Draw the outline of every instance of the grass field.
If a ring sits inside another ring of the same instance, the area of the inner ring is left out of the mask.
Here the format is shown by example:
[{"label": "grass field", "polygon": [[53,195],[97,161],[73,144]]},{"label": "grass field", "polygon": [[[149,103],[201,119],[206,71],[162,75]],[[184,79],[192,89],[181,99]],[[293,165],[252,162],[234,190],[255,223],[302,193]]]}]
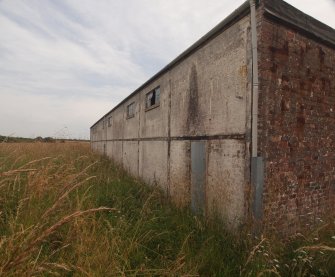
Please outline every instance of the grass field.
[{"label": "grass field", "polygon": [[88,143],[4,143],[0,144],[0,276],[200,276],[335,276],[335,233],[334,220],[325,223],[312,233],[304,235],[298,235],[284,243],[262,237],[254,239],[244,230],[232,234],[226,231],[224,226],[195,217],[187,211],[176,210],[157,188],[153,188],[133,179],[107,159],[97,156],[90,151]]}]

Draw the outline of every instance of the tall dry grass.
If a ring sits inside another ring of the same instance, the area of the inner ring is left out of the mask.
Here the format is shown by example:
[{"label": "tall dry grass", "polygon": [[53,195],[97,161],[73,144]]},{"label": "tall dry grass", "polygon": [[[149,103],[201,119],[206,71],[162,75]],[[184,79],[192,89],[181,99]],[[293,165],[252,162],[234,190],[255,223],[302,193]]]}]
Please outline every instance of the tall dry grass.
[{"label": "tall dry grass", "polygon": [[[172,276],[182,275],[189,276],[196,275],[196,269],[186,265],[183,249],[186,244],[180,243],[180,249],[164,249],[164,240],[169,231],[162,231],[159,223],[162,219],[153,215],[152,207],[159,209],[159,201],[163,200],[159,191],[140,186],[134,187],[134,181],[125,175],[123,171],[115,167],[108,161],[102,159],[90,152],[88,143],[59,143],[55,144],[35,143],[9,144],[2,143],[0,147],[0,259],[0,276],[68,275],[79,276],[116,276],[143,275],[147,276],[158,275]],[[162,246],[155,242],[162,240]]]},{"label": "tall dry grass", "polygon": [[[0,275],[7,276],[32,276],[38,273],[52,273],[60,270],[69,271],[73,266],[63,262],[50,263],[50,258],[65,246],[54,240],[60,229],[70,222],[75,222],[80,217],[93,213],[106,211],[111,212],[112,208],[105,207],[84,209],[80,202],[75,202],[70,199],[70,194],[95,176],[88,175],[88,170],[93,164],[86,155],[88,151],[88,146],[84,144],[55,144],[51,145],[45,144],[9,144],[1,143],[0,148],[0,231],[1,236],[0,247]],[[43,248],[54,247],[53,251],[43,255]],[[81,166],[83,161],[87,161],[89,166]],[[58,243],[60,247],[55,247]]]},{"label": "tall dry grass", "polygon": [[170,204],[158,189],[151,188],[128,176],[119,168],[106,159],[93,154],[86,143],[25,143],[15,144],[1,143],[0,148],[0,276],[197,276],[335,276],[335,231],[334,222],[325,223],[311,234],[297,236],[285,243],[268,239],[263,237],[255,240],[245,232],[232,234],[224,230],[222,225],[195,217],[188,212],[176,209]]}]

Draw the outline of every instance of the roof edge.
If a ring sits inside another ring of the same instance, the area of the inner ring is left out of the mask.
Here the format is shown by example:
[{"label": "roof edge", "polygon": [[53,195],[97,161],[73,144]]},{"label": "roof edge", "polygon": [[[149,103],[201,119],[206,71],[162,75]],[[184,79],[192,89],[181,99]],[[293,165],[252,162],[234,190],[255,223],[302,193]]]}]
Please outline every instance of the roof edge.
[{"label": "roof edge", "polygon": [[291,5],[284,1],[264,0],[264,15],[271,19],[279,20],[282,23],[288,25],[292,28],[296,29],[297,31],[315,39],[321,40],[325,44],[330,47],[335,48],[335,30],[331,27],[327,25],[307,14],[303,12]]},{"label": "roof edge", "polygon": [[[335,49],[335,30],[329,26],[303,12],[284,1],[270,0],[262,0],[264,3],[264,15],[272,19],[278,20],[283,23],[286,24],[300,32],[306,34],[315,39],[319,39],[323,43]],[[222,31],[231,26],[235,22],[250,12],[249,6],[249,1],[247,0],[238,8],[206,34],[202,37],[154,75],[109,111],[90,127],[91,129],[104,118],[123,104],[156,79],[179,63],[190,55],[196,50],[201,47],[204,43],[218,35],[220,31]]]},{"label": "roof edge", "polygon": [[198,40],[192,45],[179,55],[173,60],[154,75],[129,95],[92,125],[90,128],[92,128],[104,118],[123,104],[153,81],[182,61],[190,55],[196,50],[204,44],[204,43],[218,35],[219,32],[224,30],[231,26],[235,22],[246,15],[250,13],[250,8],[249,1],[247,0],[240,6],[235,10],[228,16],[212,29]]}]

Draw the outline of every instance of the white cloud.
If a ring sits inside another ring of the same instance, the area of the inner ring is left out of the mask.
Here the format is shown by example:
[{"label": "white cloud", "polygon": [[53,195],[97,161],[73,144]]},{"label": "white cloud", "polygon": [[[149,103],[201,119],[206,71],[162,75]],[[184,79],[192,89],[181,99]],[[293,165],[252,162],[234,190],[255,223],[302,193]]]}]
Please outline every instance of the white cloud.
[{"label": "white cloud", "polygon": [[[106,0],[93,1],[89,0],[60,0],[56,1],[38,0],[23,1],[15,0],[0,0],[0,134],[14,133],[21,136],[53,135],[60,128],[67,126],[73,136],[88,136],[89,126],[140,85],[223,19],[244,1],[213,0],[209,3],[205,0],[141,0],[114,1]],[[314,0],[288,0],[291,4],[335,28],[334,5],[333,0],[320,0],[316,6]]]}]

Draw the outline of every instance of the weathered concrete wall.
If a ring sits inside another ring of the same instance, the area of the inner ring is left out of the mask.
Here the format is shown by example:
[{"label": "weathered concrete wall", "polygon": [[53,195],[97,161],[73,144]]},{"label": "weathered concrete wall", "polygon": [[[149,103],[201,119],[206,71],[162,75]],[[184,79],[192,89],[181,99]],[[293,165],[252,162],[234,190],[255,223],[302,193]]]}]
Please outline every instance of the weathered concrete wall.
[{"label": "weathered concrete wall", "polygon": [[124,168],[132,175],[134,176],[138,176],[139,170],[139,153],[138,148],[139,150],[139,146],[138,142],[134,141],[126,141],[124,142],[123,143],[123,159],[122,163]]},{"label": "weathered concrete wall", "polygon": [[[135,96],[125,103],[120,110],[121,111],[124,118],[123,121],[123,128],[124,126],[123,133],[123,139],[127,139],[138,138],[138,134],[140,121],[141,110],[140,112],[141,106],[140,95],[135,95]],[[128,118],[127,117],[127,106],[132,103],[134,103],[135,107],[135,113],[134,117]],[[118,117],[116,120],[120,120]]]},{"label": "weathered concrete wall", "polygon": [[102,120],[97,124],[95,125],[93,129],[91,129],[91,145],[93,150],[101,154],[104,154],[104,146],[106,139],[106,130],[104,127],[104,120]]},{"label": "weathered concrete wall", "polygon": [[319,219],[332,213],[335,206],[335,79],[335,51],[319,42],[304,35],[291,28],[265,17],[261,17],[259,33],[260,69],[260,89],[259,123],[261,127],[259,135],[259,154],[265,158],[264,218],[265,230],[271,229],[288,234],[313,226]]},{"label": "weathered concrete wall", "polygon": [[[251,76],[250,17],[244,9],[238,20],[210,38],[203,41],[180,59],[127,99],[108,115],[91,128],[91,148],[110,157],[134,175],[151,184],[158,184],[178,206],[188,206],[209,216],[215,214],[220,216],[233,226],[238,226],[250,211],[249,203],[250,177]],[[320,218],[332,212],[335,204],[335,51],[329,45],[309,36],[307,30],[301,32],[310,19],[305,17],[293,18],[297,11],[282,2],[271,0],[263,0],[257,10],[260,90],[259,96],[258,155],[265,159],[265,179],[263,195],[263,225],[266,230],[275,229],[287,234],[310,227]],[[160,85],[160,105],[150,110],[145,108],[146,93]],[[127,119],[127,104],[135,103],[135,116]],[[333,37],[332,30],[325,29],[326,40]],[[316,30],[322,29],[321,23],[316,23]],[[293,24],[302,24],[304,27],[294,28]],[[112,124],[108,126],[110,115]]]},{"label": "weathered concrete wall", "polygon": [[248,94],[247,88],[248,84],[248,59],[247,54],[249,18],[245,17],[244,19],[231,27],[180,64],[175,69],[170,72],[171,80],[171,136],[200,135],[235,134],[244,134],[246,130],[246,107],[247,103],[246,99]]},{"label": "weathered concrete wall", "polygon": [[241,223],[245,210],[245,197],[244,193],[245,189],[245,177],[243,174],[244,167],[242,166],[245,162],[246,152],[244,141],[228,140],[214,140],[208,142],[208,159],[207,196],[208,213],[219,213],[222,217],[235,226]]},{"label": "weathered concrete wall", "polygon": [[[205,141],[206,179],[202,193],[206,201],[204,212],[208,215],[215,213],[226,219],[234,226],[239,224],[246,214],[244,192],[250,178],[246,173],[249,161],[248,140],[250,129],[250,90],[251,62],[249,36],[250,17],[246,16],[212,39],[129,99],[110,114],[113,126],[107,127],[107,147],[106,154],[119,163],[132,174],[151,184],[158,184],[172,199],[179,207],[191,204],[192,173],[191,168],[191,141]],[[150,110],[145,109],[146,93],[160,85],[160,105]],[[99,123],[92,129],[92,148],[102,153],[104,136]],[[127,119],[126,114],[127,105],[133,102],[136,106],[134,117]],[[99,130],[97,134],[93,133],[95,128]]]},{"label": "weathered concrete wall", "polygon": [[108,141],[108,154],[110,151],[112,155],[109,155],[114,161],[115,162],[119,165],[123,166],[123,148],[124,142],[120,141]]},{"label": "weathered concrete wall", "polygon": [[114,111],[108,116],[112,116],[112,122],[111,126],[108,126],[107,137],[108,140],[112,140],[123,139],[124,133],[124,127],[126,119],[126,109],[123,104],[120,108]]},{"label": "weathered concrete wall", "polygon": [[[169,124],[168,126],[169,114],[169,95],[170,91],[169,82],[170,82],[169,73],[166,73],[150,84],[146,88],[140,92],[140,99],[139,99],[141,107],[140,122],[140,138],[151,138],[168,137],[168,132]],[[158,86],[160,86],[160,104],[158,107],[148,110],[145,109],[145,104],[146,94]]]},{"label": "weathered concrete wall", "polygon": [[[250,89],[248,79],[250,57],[248,53],[248,36],[249,18],[246,17],[238,23],[234,25],[199,50],[170,72],[171,84],[171,137],[196,136],[204,136],[208,143],[206,147],[208,157],[207,166],[208,164],[207,174],[214,177],[207,177],[205,194],[206,198],[206,212],[210,215],[213,211],[234,224],[244,217],[245,211],[245,206],[244,196],[245,186],[248,181],[245,177],[245,168],[249,155],[248,151],[244,151],[245,145],[241,154],[241,144],[246,145],[245,134],[249,132],[248,119]],[[176,195],[178,204],[190,203],[190,159],[190,153],[189,144],[171,141],[172,153],[170,157],[171,167],[170,183],[171,195]],[[218,141],[217,150],[221,155],[211,155],[211,143],[208,136],[228,136]],[[220,179],[222,172],[230,172],[235,177],[225,184],[224,178]],[[237,167],[230,163],[231,156],[241,155],[240,163]],[[242,139],[232,139],[227,145],[225,141],[231,135],[240,135]],[[231,200],[226,202],[220,201],[218,197],[225,197]],[[178,148],[183,151],[178,155],[174,150]],[[225,186],[234,187],[233,191]]]},{"label": "weathered concrete wall", "polygon": [[176,205],[182,207],[189,206],[191,201],[191,192],[190,194],[191,185],[190,158],[191,150],[190,141],[174,141],[171,143],[170,160],[170,194]]},{"label": "weathered concrete wall", "polygon": [[167,163],[168,155],[167,141],[141,141],[140,144],[139,159],[140,177],[146,182],[150,184],[156,184],[160,186],[164,192],[167,192],[168,186],[167,180],[168,176],[168,167]]}]

